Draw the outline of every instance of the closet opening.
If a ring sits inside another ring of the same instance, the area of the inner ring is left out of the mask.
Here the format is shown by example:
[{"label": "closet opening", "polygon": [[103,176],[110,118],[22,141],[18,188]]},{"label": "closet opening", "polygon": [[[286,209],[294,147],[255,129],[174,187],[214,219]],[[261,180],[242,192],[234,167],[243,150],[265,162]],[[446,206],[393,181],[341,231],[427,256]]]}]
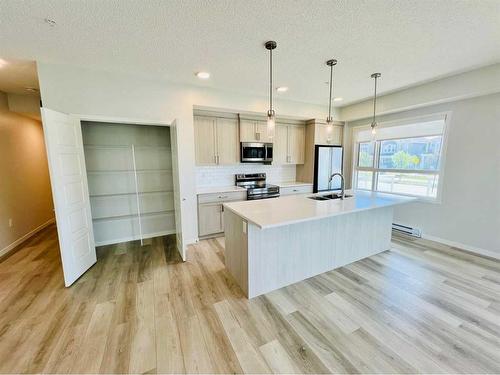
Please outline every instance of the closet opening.
[{"label": "closet opening", "polygon": [[169,126],[139,125],[91,121],[81,121],[82,136],[95,245],[99,247],[106,246],[97,250],[98,254],[109,249],[108,245],[123,244],[116,247],[118,251],[159,242],[164,246],[165,254],[181,259],[175,248],[175,235],[176,231],[175,220],[171,138]]}]

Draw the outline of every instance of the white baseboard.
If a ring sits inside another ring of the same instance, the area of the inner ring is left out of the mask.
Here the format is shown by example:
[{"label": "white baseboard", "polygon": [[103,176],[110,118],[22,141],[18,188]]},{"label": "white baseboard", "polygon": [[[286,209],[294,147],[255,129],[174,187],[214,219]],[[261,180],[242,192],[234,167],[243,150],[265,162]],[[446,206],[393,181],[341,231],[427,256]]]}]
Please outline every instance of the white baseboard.
[{"label": "white baseboard", "polygon": [[432,241],[440,243],[460,249],[476,254],[493,258],[500,260],[500,252],[496,252],[489,250],[476,247],[453,241],[448,240],[430,235],[422,234],[422,238]]},{"label": "white baseboard", "polygon": [[52,224],[56,221],[54,217],[46,222],[29,232],[18,239],[6,247],[0,250],[0,257],[1,257],[7,254],[11,251],[16,247],[43,229]]}]

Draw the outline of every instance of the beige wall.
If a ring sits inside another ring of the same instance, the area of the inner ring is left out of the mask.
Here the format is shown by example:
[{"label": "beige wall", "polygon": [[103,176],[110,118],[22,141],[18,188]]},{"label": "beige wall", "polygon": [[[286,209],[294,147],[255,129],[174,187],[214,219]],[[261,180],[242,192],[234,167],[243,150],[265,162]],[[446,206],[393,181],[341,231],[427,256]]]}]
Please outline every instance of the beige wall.
[{"label": "beige wall", "polygon": [[[48,169],[42,127],[39,121],[8,111],[5,102],[5,94],[1,93],[0,98],[0,256],[21,238],[54,217]],[[9,219],[12,219],[12,227],[9,227]]]},{"label": "beige wall", "polygon": [[10,111],[18,113],[37,120],[41,120],[40,111],[40,97],[32,95],[25,95],[9,93],[7,96],[8,104]]},{"label": "beige wall", "polygon": [[0,91],[0,110],[8,110],[8,98],[7,94]]}]

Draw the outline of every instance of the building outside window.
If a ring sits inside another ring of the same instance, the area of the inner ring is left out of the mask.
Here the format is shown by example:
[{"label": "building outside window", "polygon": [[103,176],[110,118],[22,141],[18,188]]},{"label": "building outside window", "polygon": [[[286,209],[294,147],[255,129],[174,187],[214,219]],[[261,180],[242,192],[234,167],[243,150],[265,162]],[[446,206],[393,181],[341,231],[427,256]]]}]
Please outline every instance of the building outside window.
[{"label": "building outside window", "polygon": [[439,115],[399,124],[395,123],[385,126],[383,124],[379,127],[375,138],[370,134],[370,130],[363,127],[354,132],[354,148],[356,152],[354,163],[354,178],[353,185],[356,189],[360,189],[398,194],[418,197],[425,200],[438,201],[441,189],[444,164],[444,148],[446,115]]}]

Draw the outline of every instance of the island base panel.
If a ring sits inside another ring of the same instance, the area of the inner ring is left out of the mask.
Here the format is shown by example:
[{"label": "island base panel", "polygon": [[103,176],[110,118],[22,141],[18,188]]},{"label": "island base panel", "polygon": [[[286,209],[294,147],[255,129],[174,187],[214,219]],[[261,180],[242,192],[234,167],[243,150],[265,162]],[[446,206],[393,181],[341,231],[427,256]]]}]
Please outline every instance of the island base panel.
[{"label": "island base panel", "polygon": [[374,209],[294,224],[264,229],[246,221],[236,214],[228,210],[225,211],[226,258],[226,266],[247,297],[251,298],[334,269],[384,251],[390,249],[393,212],[392,206]]}]

